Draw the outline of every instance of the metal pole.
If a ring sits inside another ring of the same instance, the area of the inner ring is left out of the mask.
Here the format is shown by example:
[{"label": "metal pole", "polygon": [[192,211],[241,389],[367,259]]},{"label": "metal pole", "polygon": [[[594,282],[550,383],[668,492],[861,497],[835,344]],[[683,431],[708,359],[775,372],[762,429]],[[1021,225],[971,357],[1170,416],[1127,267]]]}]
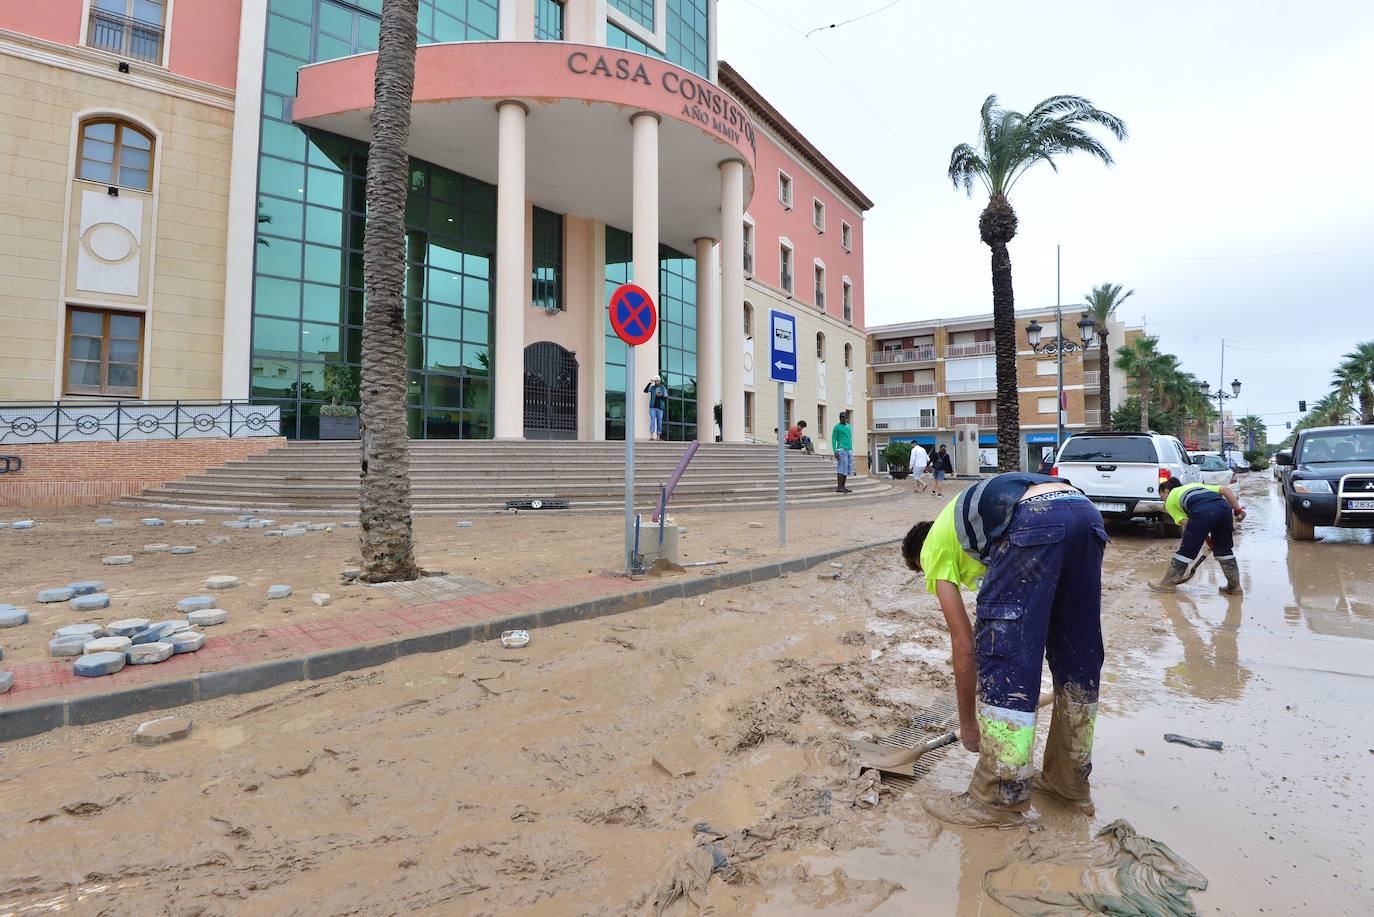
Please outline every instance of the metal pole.
[{"label": "metal pole", "polygon": [[635,375],[635,347],[627,345],[625,398],[625,452],[626,456],[625,479],[625,502],[626,572],[631,571],[634,563],[634,497],[635,479],[634,456],[634,433],[636,406],[634,395]]},{"label": "metal pole", "polygon": [[785,438],[787,431],[785,424],[784,395],[784,383],[777,382],[778,422],[778,491],[779,547],[786,547],[785,490]]},{"label": "metal pole", "polygon": [[1218,430],[1219,434],[1218,451],[1229,468],[1230,463],[1225,444],[1224,430],[1225,372],[1224,368],[1225,362],[1225,342],[1224,337],[1221,341],[1221,361],[1218,394]]},{"label": "metal pole", "polygon": [[1060,262],[1060,246],[1056,245],[1056,301],[1057,397],[1056,401],[1057,433],[1055,454],[1057,458],[1064,441],[1064,417],[1065,413],[1064,398],[1064,361],[1063,357],[1065,340],[1063,335],[1062,320],[1062,304]]}]

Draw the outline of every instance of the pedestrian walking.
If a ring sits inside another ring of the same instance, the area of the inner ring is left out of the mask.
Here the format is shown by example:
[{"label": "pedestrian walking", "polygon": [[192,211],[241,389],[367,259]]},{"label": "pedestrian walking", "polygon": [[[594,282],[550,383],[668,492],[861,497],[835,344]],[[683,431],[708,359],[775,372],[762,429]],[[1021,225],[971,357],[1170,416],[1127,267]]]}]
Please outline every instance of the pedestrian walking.
[{"label": "pedestrian walking", "polygon": [[947,451],[946,445],[941,444],[932,459],[931,464],[934,482],[932,492],[933,496],[944,497],[943,483],[947,475],[953,473],[952,460]]},{"label": "pedestrian walking", "polygon": [[909,468],[917,493],[925,492],[929,487],[923,476],[930,464],[930,456],[921,445],[913,443],[909,461]]},{"label": "pedestrian walking", "polygon": [[803,420],[798,422],[789,429],[785,441],[786,446],[791,449],[803,450],[808,454],[814,454],[814,446],[810,437],[806,435],[807,422]]},{"label": "pedestrian walking", "polygon": [[[1107,534],[1099,511],[1079,490],[1064,482],[1039,474],[1005,473],[984,480],[952,500],[932,522],[919,522],[906,534],[901,551],[907,568],[924,573],[927,590],[937,597],[951,636],[961,742],[980,755],[966,793],[925,799],[925,811],[943,822],[962,827],[1010,827],[1022,823],[1033,791],[1083,814],[1093,814],[1089,778],[1103,651],[1101,628],[1101,569]],[[1041,772],[1034,775],[1032,756],[1042,668],[1047,658],[1054,682],[1053,712]],[[970,625],[960,589],[977,590],[975,621]]]},{"label": "pedestrian walking", "polygon": [[1239,567],[1234,551],[1234,523],[1245,519],[1246,512],[1230,487],[1195,483],[1185,485],[1176,478],[1171,478],[1159,487],[1165,499],[1165,510],[1177,524],[1184,526],[1182,541],[1161,582],[1148,584],[1156,592],[1172,593],[1191,576],[1191,569],[1205,544],[1209,544],[1221,568],[1226,581],[1219,591],[1225,594],[1239,594],[1241,590]]},{"label": "pedestrian walking", "polygon": [[668,391],[660,377],[654,376],[646,386],[643,391],[649,395],[649,432],[651,440],[662,440],[664,431],[664,419],[666,415],[668,396]]},{"label": "pedestrian walking", "polygon": [[851,428],[849,424],[849,411],[841,411],[838,420],[832,431],[831,444],[837,463],[837,493],[853,493],[846,486],[846,478],[854,474],[854,461]]}]

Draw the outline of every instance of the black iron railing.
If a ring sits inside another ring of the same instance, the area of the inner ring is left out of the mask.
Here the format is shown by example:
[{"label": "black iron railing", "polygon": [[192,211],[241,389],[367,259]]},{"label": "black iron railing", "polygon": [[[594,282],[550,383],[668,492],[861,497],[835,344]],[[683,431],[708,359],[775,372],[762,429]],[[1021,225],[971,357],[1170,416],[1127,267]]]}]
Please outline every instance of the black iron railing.
[{"label": "black iron railing", "polygon": [[150,23],[92,8],[90,14],[87,44],[92,47],[156,64],[161,64],[164,31],[160,24]]},{"label": "black iron railing", "polygon": [[240,438],[281,435],[280,407],[275,405],[254,404],[246,400],[199,401],[195,400],[159,401],[115,401],[93,402],[48,402],[0,403],[0,444],[19,443],[114,442],[120,441],[201,438]]}]

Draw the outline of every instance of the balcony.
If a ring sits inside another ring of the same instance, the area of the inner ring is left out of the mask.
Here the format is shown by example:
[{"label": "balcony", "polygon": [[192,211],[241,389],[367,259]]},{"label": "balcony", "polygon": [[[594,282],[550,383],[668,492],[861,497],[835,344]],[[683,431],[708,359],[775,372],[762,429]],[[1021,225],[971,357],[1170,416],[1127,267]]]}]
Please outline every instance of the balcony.
[{"label": "balcony", "polygon": [[935,361],[935,349],[933,345],[924,345],[913,348],[897,350],[882,350],[874,351],[870,356],[870,365],[890,365],[894,364]]},{"label": "balcony", "polygon": [[1084,384],[1085,388],[1100,388],[1101,382],[1101,371],[1084,371]]},{"label": "balcony", "polygon": [[91,8],[87,43],[90,47],[160,65],[162,54],[163,29],[160,24],[141,21]]},{"label": "balcony", "polygon": [[970,344],[948,345],[945,351],[945,359],[991,355],[995,354],[995,344],[992,340]]},{"label": "balcony", "polygon": [[873,431],[899,432],[921,430],[936,430],[936,420],[934,416],[924,416],[922,417],[880,418],[873,418]]},{"label": "balcony", "polygon": [[1086,427],[1095,428],[1101,425],[1102,412],[1099,410],[1085,410],[1084,415]]},{"label": "balcony", "polygon": [[895,383],[893,384],[880,384],[872,386],[869,391],[870,397],[875,398],[908,397],[915,396],[932,396],[936,394],[936,383]]},{"label": "balcony", "polygon": [[961,380],[946,380],[946,391],[950,394],[980,392],[990,392],[996,390],[996,378],[977,378]]},{"label": "balcony", "polygon": [[963,424],[972,423],[983,429],[995,429],[997,425],[997,414],[952,415],[948,419],[950,428]]}]

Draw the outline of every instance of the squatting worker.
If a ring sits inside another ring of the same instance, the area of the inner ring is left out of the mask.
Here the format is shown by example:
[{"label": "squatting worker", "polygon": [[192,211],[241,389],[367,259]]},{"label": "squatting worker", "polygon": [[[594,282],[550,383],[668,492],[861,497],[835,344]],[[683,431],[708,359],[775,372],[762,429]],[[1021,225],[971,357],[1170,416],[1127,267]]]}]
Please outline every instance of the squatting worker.
[{"label": "squatting worker", "polygon": [[1245,519],[1246,512],[1230,487],[1195,483],[1185,485],[1176,478],[1171,478],[1159,487],[1165,498],[1165,510],[1177,524],[1184,526],[1182,541],[1161,582],[1149,584],[1151,589],[1160,592],[1175,592],[1177,586],[1189,578],[1191,569],[1205,542],[1210,544],[1214,555],[1221,567],[1226,581],[1219,591],[1225,594],[1239,594],[1241,590],[1239,567],[1234,552],[1234,523]]},{"label": "squatting worker", "polygon": [[[901,549],[908,568],[924,572],[928,591],[937,596],[951,635],[961,741],[979,756],[967,793],[924,800],[925,811],[948,824],[966,827],[1011,827],[1022,822],[1033,788],[1078,811],[1092,814],[1089,778],[1103,648],[1100,623],[1102,562],[1107,536],[1099,510],[1070,484],[1037,473],[998,474],[961,493],[931,522],[918,523],[906,535]],[[1054,683],[1054,705],[1042,770],[1032,783],[1032,753],[1043,660],[1048,659]],[[977,590],[976,620],[971,628],[959,587]]]}]

